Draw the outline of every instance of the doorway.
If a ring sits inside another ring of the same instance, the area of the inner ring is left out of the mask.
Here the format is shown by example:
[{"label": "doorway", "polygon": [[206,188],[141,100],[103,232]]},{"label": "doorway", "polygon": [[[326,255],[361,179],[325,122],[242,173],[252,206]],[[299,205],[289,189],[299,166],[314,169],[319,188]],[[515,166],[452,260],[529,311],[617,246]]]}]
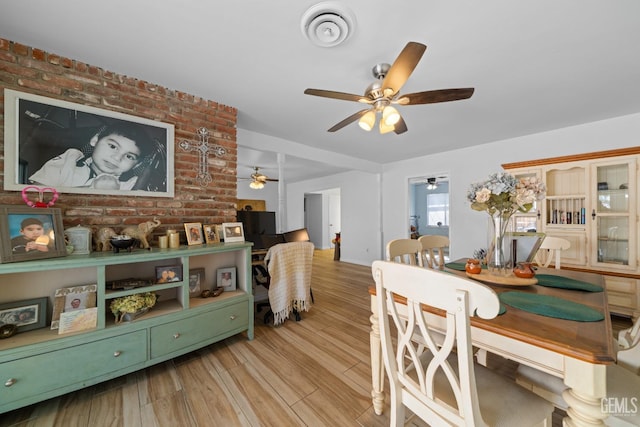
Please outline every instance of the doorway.
[{"label": "doorway", "polygon": [[[448,174],[437,174],[437,175],[418,177],[409,179],[409,199],[410,203],[409,214],[409,234],[411,238],[417,238],[423,235],[441,235],[449,237],[449,179]],[[448,247],[446,250],[448,255]]]},{"label": "doorway", "polygon": [[304,211],[305,226],[309,234],[310,239],[318,249],[326,249],[333,248],[332,239],[335,239],[335,234],[341,232],[341,223],[340,188],[336,188],[310,193],[305,193],[304,198]]}]

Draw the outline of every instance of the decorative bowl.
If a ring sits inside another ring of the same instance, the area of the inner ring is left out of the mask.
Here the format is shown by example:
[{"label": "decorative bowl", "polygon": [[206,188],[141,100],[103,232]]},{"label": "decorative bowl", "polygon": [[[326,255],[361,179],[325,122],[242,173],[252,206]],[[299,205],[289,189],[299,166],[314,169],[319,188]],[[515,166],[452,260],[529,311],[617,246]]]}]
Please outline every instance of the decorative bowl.
[{"label": "decorative bowl", "polygon": [[110,242],[113,248],[113,253],[117,253],[121,250],[125,250],[131,252],[133,246],[138,243],[138,239],[132,238],[128,236],[124,235],[118,235],[120,236],[115,236],[110,239]]}]

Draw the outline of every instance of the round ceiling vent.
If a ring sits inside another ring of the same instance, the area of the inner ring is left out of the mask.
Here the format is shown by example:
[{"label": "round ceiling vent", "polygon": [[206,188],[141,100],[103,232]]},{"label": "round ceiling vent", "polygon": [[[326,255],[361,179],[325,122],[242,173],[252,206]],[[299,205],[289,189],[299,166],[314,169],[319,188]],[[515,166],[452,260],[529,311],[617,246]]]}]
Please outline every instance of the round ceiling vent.
[{"label": "round ceiling vent", "polygon": [[355,28],[355,20],[351,11],[337,2],[322,2],[311,7],[304,13],[301,23],[301,29],[304,35],[314,44],[321,47],[331,47],[339,45],[343,42],[351,35]]}]

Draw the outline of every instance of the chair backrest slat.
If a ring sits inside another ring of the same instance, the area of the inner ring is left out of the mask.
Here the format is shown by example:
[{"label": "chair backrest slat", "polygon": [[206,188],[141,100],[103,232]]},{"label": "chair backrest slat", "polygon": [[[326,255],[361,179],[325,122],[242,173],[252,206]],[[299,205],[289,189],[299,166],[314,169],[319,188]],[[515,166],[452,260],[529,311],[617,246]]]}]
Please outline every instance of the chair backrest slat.
[{"label": "chair backrest slat", "polygon": [[396,239],[388,242],[386,248],[386,260],[388,261],[421,266],[423,265],[421,256],[422,246],[418,240],[405,238],[407,239]]},{"label": "chair backrest slat", "polygon": [[439,235],[424,235],[419,237],[418,241],[421,243],[422,249],[421,253],[423,264],[426,267],[444,270],[445,258],[445,248],[449,247],[450,241],[447,236]]},{"label": "chair backrest slat", "polygon": [[562,238],[550,236],[545,236],[543,241],[534,258],[535,262],[540,266],[547,268],[553,259],[556,270],[561,268],[561,252],[570,248],[571,244],[568,240]]}]

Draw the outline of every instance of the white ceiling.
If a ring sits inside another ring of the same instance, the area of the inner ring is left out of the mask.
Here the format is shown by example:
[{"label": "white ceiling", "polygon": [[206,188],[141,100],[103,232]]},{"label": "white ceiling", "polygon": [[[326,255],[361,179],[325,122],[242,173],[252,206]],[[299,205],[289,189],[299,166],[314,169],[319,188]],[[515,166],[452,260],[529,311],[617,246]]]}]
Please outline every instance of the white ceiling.
[{"label": "white ceiling", "polygon": [[[343,44],[330,48],[314,46],[301,32],[301,19],[306,10],[319,1],[264,0],[208,1],[113,0],[108,2],[69,0],[34,0],[4,3],[0,17],[0,37],[238,108],[238,128],[378,163],[383,163],[640,112],[640,2],[636,0],[554,0],[520,1],[506,0],[408,1],[354,0],[344,1],[355,18],[355,28]],[[333,134],[325,130],[364,107],[358,103],[303,95],[305,87],[361,94],[372,81],[371,68],[379,62],[392,63],[409,40],[426,44],[428,49],[401,92],[408,93],[446,88],[475,87],[475,94],[468,100],[436,104],[399,107],[409,130],[401,135],[364,132],[354,123]],[[276,154],[240,149],[238,176],[250,175],[252,166],[263,166],[266,175],[278,176]],[[310,176],[336,171],[323,162],[303,163],[288,155],[286,168],[297,168]],[[302,179],[298,172],[286,170],[288,179]]]}]

